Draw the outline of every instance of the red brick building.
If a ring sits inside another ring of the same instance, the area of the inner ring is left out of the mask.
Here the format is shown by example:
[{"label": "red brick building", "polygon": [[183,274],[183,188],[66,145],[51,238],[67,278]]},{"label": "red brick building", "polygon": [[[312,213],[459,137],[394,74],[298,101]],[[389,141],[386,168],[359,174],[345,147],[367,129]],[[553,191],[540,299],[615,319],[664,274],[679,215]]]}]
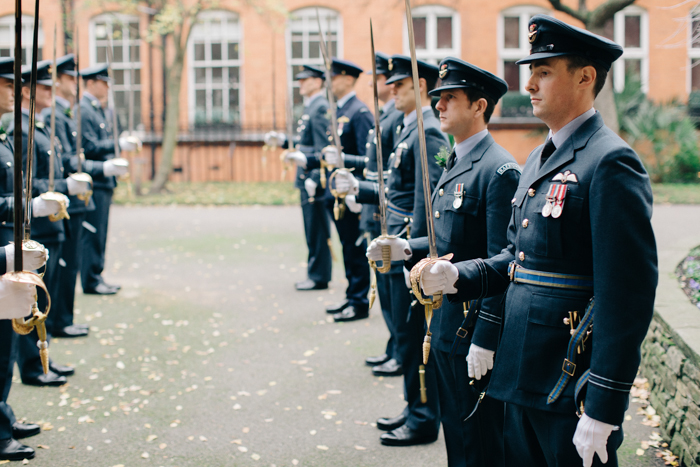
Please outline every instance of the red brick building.
[{"label": "red brick building", "polygon": [[[189,39],[180,99],[180,140],[175,159],[174,180],[279,180],[281,169],[277,152],[262,151],[262,134],[270,129],[285,129],[285,96],[290,72],[286,57],[295,69],[303,63],[320,63],[316,14],[318,8],[324,33],[329,32],[336,55],[365,67],[370,67],[369,18],[373,18],[376,49],[388,53],[408,53],[404,4],[402,0],[322,0],[312,4],[305,0],[279,0],[279,5],[288,11],[288,17],[276,10],[260,12],[251,6],[255,1],[221,0],[215,10],[203,12]],[[542,138],[540,121],[528,116],[528,101],[524,87],[529,71],[513,63],[528,53],[527,20],[535,13],[551,14],[571,24],[581,25],[567,15],[554,11],[546,0],[413,0],[414,25],[419,58],[436,62],[446,56],[457,56],[506,78],[511,90],[497,110],[490,126],[493,136],[521,162]],[[641,0],[617,14],[605,32],[624,47],[624,55],[615,65],[610,78],[618,91],[624,88],[626,79],[637,78],[650,98],[659,101],[686,100],[691,90],[700,89],[700,67],[692,68],[700,59],[700,41],[695,30],[700,18],[698,3],[673,0]],[[127,128],[129,92],[133,92],[135,127],[144,132],[144,139],[154,143],[157,164],[164,106],[164,69],[159,37],[152,46],[144,38],[151,18],[146,9],[130,16],[114,10],[114,4],[105,3],[105,9],[96,10],[97,2],[75,1],[74,15],[80,34],[81,67],[105,62],[109,35],[114,36],[115,88],[121,127]],[[51,58],[54,23],[58,29],[58,54],[65,52],[59,2],[41,2],[39,45],[41,58]],[[14,2],[0,2],[0,56],[11,56],[14,44]],[[31,56],[31,32],[33,25],[33,2],[23,1],[23,42],[27,57]],[[362,75],[357,84],[358,97],[370,104],[370,78]],[[151,150],[147,144],[142,155],[141,174],[148,176],[151,170]],[[589,0],[591,9],[601,2]],[[166,47],[166,54],[172,55],[172,47]]]}]

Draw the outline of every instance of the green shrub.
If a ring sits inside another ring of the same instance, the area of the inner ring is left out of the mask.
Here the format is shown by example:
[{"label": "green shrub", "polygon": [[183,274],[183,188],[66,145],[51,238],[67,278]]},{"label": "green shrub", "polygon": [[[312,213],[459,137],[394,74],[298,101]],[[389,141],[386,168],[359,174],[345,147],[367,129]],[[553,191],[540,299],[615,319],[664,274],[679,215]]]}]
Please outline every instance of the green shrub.
[{"label": "green shrub", "polygon": [[657,104],[647,99],[638,83],[628,82],[625,87],[625,91],[616,95],[616,100],[621,134],[640,156],[653,182],[660,183],[681,182],[690,183],[699,181],[700,165],[700,151],[698,147],[698,135],[693,122],[688,115],[686,106],[674,101],[663,104]]},{"label": "green shrub", "polygon": [[533,117],[533,111],[530,99],[530,95],[528,94],[523,95],[516,91],[508,91],[501,99],[501,117]]}]

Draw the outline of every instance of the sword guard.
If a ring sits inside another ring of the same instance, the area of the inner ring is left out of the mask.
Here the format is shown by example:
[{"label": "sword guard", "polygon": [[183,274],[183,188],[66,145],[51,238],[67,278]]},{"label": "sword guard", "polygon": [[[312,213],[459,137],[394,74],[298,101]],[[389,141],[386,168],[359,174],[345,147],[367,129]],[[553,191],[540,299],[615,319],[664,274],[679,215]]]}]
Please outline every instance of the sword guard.
[{"label": "sword guard", "polygon": [[48,217],[50,221],[55,222],[65,219],[71,219],[67,211],[67,206],[64,195],[51,191],[40,194],[40,198],[49,201],[56,201],[59,205],[59,209],[58,213],[49,215]]}]

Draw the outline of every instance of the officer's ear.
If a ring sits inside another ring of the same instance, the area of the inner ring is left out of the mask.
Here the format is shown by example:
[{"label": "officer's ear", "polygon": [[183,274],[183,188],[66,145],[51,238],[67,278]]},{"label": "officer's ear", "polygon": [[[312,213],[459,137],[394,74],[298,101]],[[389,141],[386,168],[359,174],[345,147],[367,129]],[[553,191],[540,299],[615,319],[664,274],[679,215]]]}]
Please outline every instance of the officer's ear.
[{"label": "officer's ear", "polygon": [[477,118],[481,117],[485,114],[488,107],[488,103],[486,99],[482,97],[483,98],[479,98],[476,102],[472,102],[472,106],[475,112],[473,117]]},{"label": "officer's ear", "polygon": [[578,70],[578,83],[579,87],[594,90],[597,74],[597,72],[594,66],[584,66]]}]

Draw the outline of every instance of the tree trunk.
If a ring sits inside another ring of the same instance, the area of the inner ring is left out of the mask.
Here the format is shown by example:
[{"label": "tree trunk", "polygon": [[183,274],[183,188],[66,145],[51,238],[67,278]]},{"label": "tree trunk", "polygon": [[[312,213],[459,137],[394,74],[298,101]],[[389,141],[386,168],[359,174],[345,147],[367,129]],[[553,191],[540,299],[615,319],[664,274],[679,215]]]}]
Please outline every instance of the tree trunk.
[{"label": "tree trunk", "polygon": [[165,125],[163,133],[162,150],[161,159],[151,188],[150,193],[159,193],[164,190],[172,170],[174,152],[177,145],[179,110],[180,103],[179,98],[182,80],[182,73],[184,65],[184,50],[177,53],[173,63],[168,69],[167,90],[166,89],[168,102]]},{"label": "tree trunk", "polygon": [[[610,72],[607,77],[605,85],[595,100],[595,107],[600,113],[606,125],[615,132],[619,133],[619,125],[617,111],[614,96],[612,73]],[[602,28],[592,28],[589,30],[595,34],[602,35],[603,31]]]}]

